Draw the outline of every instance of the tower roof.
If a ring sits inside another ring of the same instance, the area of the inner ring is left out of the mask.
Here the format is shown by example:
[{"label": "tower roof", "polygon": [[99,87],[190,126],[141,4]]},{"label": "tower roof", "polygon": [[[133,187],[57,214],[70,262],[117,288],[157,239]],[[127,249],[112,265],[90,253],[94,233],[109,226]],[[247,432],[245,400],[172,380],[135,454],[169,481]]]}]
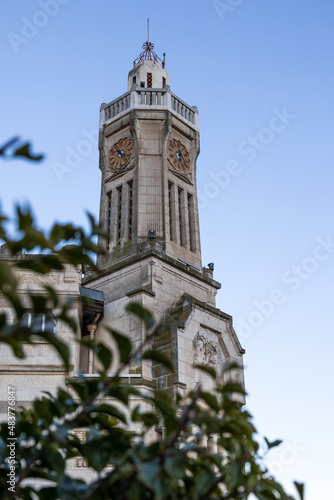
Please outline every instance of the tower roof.
[{"label": "tower roof", "polygon": [[142,48],[144,49],[140,54],[134,61],[134,67],[141,62],[147,60],[151,60],[155,62],[158,62],[164,69],[165,65],[165,53],[163,53],[163,60],[159,57],[153,49],[154,49],[154,43],[150,42],[149,39],[149,18],[147,21],[147,41],[143,44]]}]

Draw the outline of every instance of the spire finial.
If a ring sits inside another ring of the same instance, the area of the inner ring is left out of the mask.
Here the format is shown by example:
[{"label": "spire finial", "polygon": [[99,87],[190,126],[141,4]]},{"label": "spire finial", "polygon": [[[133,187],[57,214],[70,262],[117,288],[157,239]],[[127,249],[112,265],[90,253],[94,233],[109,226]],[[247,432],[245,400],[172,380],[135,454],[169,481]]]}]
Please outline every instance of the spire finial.
[{"label": "spire finial", "polygon": [[154,43],[149,42],[149,18],[147,18],[147,41],[143,44],[142,48],[144,49],[143,51],[137,58],[134,62],[134,67],[140,62],[146,60],[153,60],[154,62],[158,62],[162,65],[163,69],[165,66],[165,52],[164,55],[164,59],[162,60],[160,59],[154,51]]}]

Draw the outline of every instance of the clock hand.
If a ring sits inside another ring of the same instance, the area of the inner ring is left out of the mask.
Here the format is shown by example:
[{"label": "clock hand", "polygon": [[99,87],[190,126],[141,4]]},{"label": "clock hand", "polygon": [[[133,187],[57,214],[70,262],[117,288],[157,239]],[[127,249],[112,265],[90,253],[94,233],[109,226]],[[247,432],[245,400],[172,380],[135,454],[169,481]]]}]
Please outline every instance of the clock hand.
[{"label": "clock hand", "polygon": [[186,169],[187,171],[187,164],[185,158],[180,149],[177,152],[177,156],[178,160],[182,163],[183,167],[184,172]]},{"label": "clock hand", "polygon": [[180,149],[176,152],[176,156],[179,161],[181,161],[183,158],[183,156],[180,150]]}]

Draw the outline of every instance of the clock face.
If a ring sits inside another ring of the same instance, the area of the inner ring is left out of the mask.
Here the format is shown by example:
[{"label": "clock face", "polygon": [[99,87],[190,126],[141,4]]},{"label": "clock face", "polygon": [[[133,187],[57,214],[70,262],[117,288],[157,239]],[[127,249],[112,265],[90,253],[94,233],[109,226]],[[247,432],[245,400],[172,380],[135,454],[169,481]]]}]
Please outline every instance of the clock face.
[{"label": "clock face", "polygon": [[120,169],[126,165],[132,154],[133,149],[133,145],[131,139],[125,138],[117,142],[111,150],[109,157],[109,163],[110,167],[114,170]]},{"label": "clock face", "polygon": [[182,172],[188,172],[190,169],[190,158],[187,149],[183,146],[181,142],[173,138],[169,143],[168,150],[168,156],[174,167],[178,170]]}]

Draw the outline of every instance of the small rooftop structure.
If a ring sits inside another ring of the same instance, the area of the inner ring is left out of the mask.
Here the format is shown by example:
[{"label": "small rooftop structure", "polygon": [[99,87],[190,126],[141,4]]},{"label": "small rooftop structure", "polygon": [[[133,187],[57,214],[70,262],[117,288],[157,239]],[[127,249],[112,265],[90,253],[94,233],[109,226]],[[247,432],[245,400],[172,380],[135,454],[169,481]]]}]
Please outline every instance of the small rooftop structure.
[{"label": "small rooftop structure", "polygon": [[161,68],[165,68],[165,53],[163,53],[163,61],[154,51],[154,43],[150,42],[149,39],[149,18],[147,21],[147,41],[143,44],[142,48],[144,49],[140,54],[134,61],[134,67],[135,69],[136,65],[143,61],[151,61],[158,62],[163,67]]}]

